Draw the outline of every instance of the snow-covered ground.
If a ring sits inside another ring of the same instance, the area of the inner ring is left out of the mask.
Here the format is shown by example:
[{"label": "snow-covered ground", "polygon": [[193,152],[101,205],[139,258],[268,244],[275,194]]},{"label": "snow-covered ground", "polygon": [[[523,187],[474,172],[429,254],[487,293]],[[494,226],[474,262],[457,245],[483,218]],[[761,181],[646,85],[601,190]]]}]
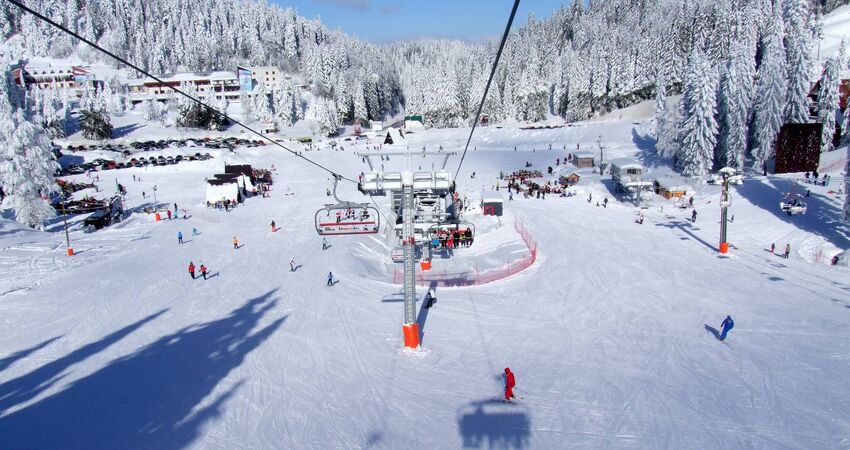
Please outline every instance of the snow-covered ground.
[{"label": "snow-covered ground", "polygon": [[[125,222],[87,235],[74,224],[70,238],[77,255],[66,257],[61,221],[38,233],[0,220],[0,447],[13,449],[254,448],[850,448],[850,331],[850,271],[818,262],[818,253],[850,247],[847,224],[838,224],[842,199],[832,186],[793,185],[793,177],[754,178],[735,188],[728,234],[734,247],[726,257],[718,254],[719,188],[705,185],[695,187],[698,220],[656,196],[642,225],[635,224],[636,207],[616,195],[608,177],[584,171],[575,197],[507,200],[501,228],[485,224],[474,248],[456,252],[473,263],[517,245],[513,219],[525,225],[539,245],[536,264],[506,280],[475,287],[437,288],[434,308],[418,310],[424,345],[421,351],[402,350],[400,287],[392,284],[387,243],[381,236],[333,237],[326,252],[313,228],[314,213],[326,202],[330,176],[280,150],[268,147],[213,152],[214,160],[99,173],[101,191],[113,189],[116,180],[128,188],[128,206],[137,211]],[[604,150],[606,158],[639,156],[656,176],[671,177],[664,163],[644,155],[651,145],[626,116],[618,120],[536,131],[492,127],[479,129],[458,178],[458,190],[471,197],[496,185],[498,172],[522,169],[527,160],[543,171],[574,148]],[[277,169],[271,198],[253,198],[229,213],[204,208],[204,178],[218,171],[226,161]],[[342,141],[346,151],[304,151],[306,155],[353,179],[366,168],[350,142]],[[409,135],[402,147],[457,150],[469,130],[428,130]],[[191,219],[156,222],[142,211],[155,184],[159,202],[187,209]],[[783,191],[811,189],[808,215],[790,217],[778,210]],[[500,402],[503,368],[516,372],[520,401],[511,405]],[[737,323],[725,345],[710,332],[729,313]],[[190,280],[188,261],[211,267],[210,280]],[[338,194],[345,199],[367,201],[352,184],[343,183]],[[787,260],[765,250],[772,244],[793,249]],[[333,288],[324,286],[328,270],[341,280]],[[415,157],[413,163],[426,168],[439,161]],[[393,157],[385,169],[401,168],[403,158]],[[455,262],[435,258],[435,272]],[[595,203],[606,196],[612,200],[606,209]],[[185,245],[177,245],[177,231],[187,236]],[[290,257],[302,268],[289,272]],[[386,213],[389,200],[376,199]],[[272,234],[271,219],[282,229]],[[234,235],[243,247],[233,250]]]}]

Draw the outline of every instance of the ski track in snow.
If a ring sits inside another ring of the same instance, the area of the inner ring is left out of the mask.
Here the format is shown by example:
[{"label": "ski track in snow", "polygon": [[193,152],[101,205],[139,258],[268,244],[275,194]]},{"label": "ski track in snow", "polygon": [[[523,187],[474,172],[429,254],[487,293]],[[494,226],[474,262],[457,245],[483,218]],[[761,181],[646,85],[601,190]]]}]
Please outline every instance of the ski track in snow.
[{"label": "ski track in snow", "polygon": [[[697,189],[698,220],[656,199],[641,226],[634,223],[635,208],[586,171],[580,189],[611,200],[607,209],[586,201],[586,197],[506,200],[502,228],[495,228],[454,259],[435,259],[435,271],[467,270],[473,263],[496,268],[507,254],[516,257],[526,251],[513,228],[513,216],[523,223],[538,243],[538,261],[522,273],[482,286],[436,289],[437,304],[429,310],[416,310],[424,325],[421,352],[402,351],[400,286],[394,286],[383,237],[329,237],[330,249],[323,251],[313,228],[313,215],[327,200],[328,177],[274,149],[261,148],[214,156],[278,169],[271,199],[253,198],[229,213],[205,209],[201,167],[214,171],[219,165],[191,166],[188,173],[142,169],[113,171],[134,199],[156,182],[161,201],[190,208],[192,219],[155,222],[140,213],[118,226],[88,234],[71,231],[76,257],[66,257],[63,231],[0,235],[0,402],[15,403],[0,411],[0,442],[56,448],[334,448],[645,448],[846,448],[850,431],[850,391],[845,380],[850,368],[850,287],[847,271],[801,260],[797,252],[835,238],[757,206],[777,201],[753,197],[755,190],[741,190],[732,208],[738,217],[730,227],[731,255],[719,256],[715,250],[719,217],[716,186]],[[495,183],[497,171],[521,169],[527,159],[542,171],[567,152],[542,150],[549,142],[588,145],[603,134],[614,157],[637,153],[630,122],[601,122],[556,130],[481,129],[457,181],[459,190],[472,196]],[[133,407],[102,401],[98,407],[114,414],[96,414],[86,405],[73,405],[68,412],[45,409],[64,394],[123,399],[120,384],[108,383],[105,391],[79,392],[126,361],[140,362],[139,350],[175,332],[175,342],[144,353],[153,385],[127,380],[126,388],[139,391],[154,404],[172,405],[185,394],[192,410],[172,424],[132,413]],[[167,311],[96,352],[65,363],[63,357],[161,309]],[[78,434],[73,418],[105,417],[129,435],[99,438]],[[349,150],[304,153],[348,175],[366,168]],[[466,130],[432,130],[409,136],[411,147],[453,145]],[[9,428],[27,416],[54,420],[51,433],[22,438]],[[40,380],[40,368],[61,363],[52,382],[18,403],[16,387]],[[513,368],[522,400],[512,405],[492,401],[501,396],[503,367]],[[253,333],[279,322],[279,326],[253,349],[237,338],[241,324],[251,323]],[[703,326],[717,327],[727,313],[737,320],[726,345],[718,342]],[[189,358],[209,366],[209,372],[189,383],[177,363]],[[789,241],[796,251],[788,261],[764,251],[765,243]],[[189,261],[210,266],[210,280],[191,280],[185,270]],[[210,343],[195,341],[191,352],[172,354],[197,329],[205,329]],[[215,412],[193,426],[189,440],[175,432],[210,406]],[[233,317],[250,299],[264,299],[260,312]],[[340,184],[340,198],[363,199],[349,183]],[[233,366],[216,342],[239,355]],[[207,387],[200,398],[188,399],[197,384]],[[340,283],[325,287],[326,272],[332,271]],[[273,218],[282,229],[272,234],[268,225]],[[184,245],[175,243],[178,229],[187,237]],[[164,370],[173,376],[167,384],[157,374]],[[133,183],[133,173],[142,174],[146,183]],[[302,267],[290,273],[289,258]],[[384,213],[389,199],[377,198]],[[234,251],[233,236],[244,246]]]}]

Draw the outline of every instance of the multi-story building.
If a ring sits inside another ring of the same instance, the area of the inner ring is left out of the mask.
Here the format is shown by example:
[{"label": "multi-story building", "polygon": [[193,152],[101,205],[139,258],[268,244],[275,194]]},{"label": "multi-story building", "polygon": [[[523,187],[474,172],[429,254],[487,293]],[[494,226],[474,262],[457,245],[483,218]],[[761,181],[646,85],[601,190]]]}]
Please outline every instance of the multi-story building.
[{"label": "multi-story building", "polygon": [[218,100],[223,97],[231,101],[240,99],[240,87],[238,78],[235,73],[227,71],[218,71],[205,74],[181,73],[166,77],[160,77],[163,83],[150,79],[141,79],[129,80],[127,84],[130,101],[135,104],[154,99],[160,101],[170,100],[176,98],[175,92],[170,87],[179,88],[184,82],[194,86],[200,97],[205,97],[210,91],[214,92],[214,98]]},{"label": "multi-story building", "polygon": [[277,67],[271,66],[261,66],[259,67],[253,67],[249,68],[253,73],[253,78],[256,83],[264,83],[266,90],[270,92],[278,87],[283,78],[283,74]]},{"label": "multi-story building", "polygon": [[41,89],[66,89],[73,95],[80,97],[86,84],[95,87],[101,85],[102,81],[96,80],[94,74],[90,72],[88,67],[66,65],[43,65],[19,64],[12,67],[12,76],[16,84],[26,89],[35,86]]}]

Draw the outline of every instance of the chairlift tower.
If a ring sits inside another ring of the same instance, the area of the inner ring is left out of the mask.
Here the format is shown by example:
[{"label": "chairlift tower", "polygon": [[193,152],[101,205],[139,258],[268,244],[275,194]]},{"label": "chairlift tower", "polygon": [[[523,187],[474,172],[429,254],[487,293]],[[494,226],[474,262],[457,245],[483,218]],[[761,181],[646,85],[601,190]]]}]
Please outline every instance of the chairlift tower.
[{"label": "chairlift tower", "polygon": [[735,169],[729,167],[725,167],[719,170],[722,178],[722,187],[720,203],[721,211],[721,223],[720,236],[719,251],[722,255],[728,253],[727,231],[728,219],[727,219],[730,200],[729,186],[732,181],[739,181],[740,177]]},{"label": "chairlift tower", "polygon": [[[365,158],[372,172],[367,180],[363,181],[359,188],[366,195],[384,195],[388,192],[392,193],[400,191],[401,195],[403,264],[404,272],[403,280],[404,312],[403,334],[405,347],[415,349],[420,347],[419,325],[416,320],[416,292],[415,288],[416,266],[416,243],[415,234],[416,212],[416,193],[415,186],[418,182],[414,175],[412,157],[417,156],[439,155],[444,157],[441,171],[444,170],[448,159],[455,152],[428,152],[424,150],[420,152],[375,152],[361,153]],[[388,156],[404,156],[404,169],[400,175],[375,171],[370,158],[377,155]],[[438,180],[436,172],[432,172],[430,178],[427,182],[438,191],[444,191],[450,194],[452,184],[450,179]]]}]

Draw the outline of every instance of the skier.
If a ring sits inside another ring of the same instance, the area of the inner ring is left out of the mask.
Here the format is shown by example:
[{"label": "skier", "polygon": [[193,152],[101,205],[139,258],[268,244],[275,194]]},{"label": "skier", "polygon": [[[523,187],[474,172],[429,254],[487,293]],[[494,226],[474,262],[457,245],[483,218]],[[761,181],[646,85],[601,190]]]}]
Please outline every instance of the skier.
[{"label": "skier", "polygon": [[291,258],[290,262],[289,263],[291,271],[292,272],[296,271],[295,270],[295,265],[294,258]]},{"label": "skier", "polygon": [[195,280],[195,267],[192,261],[190,261],[188,268],[188,270],[193,280],[194,278]]},{"label": "skier", "polygon": [[606,208],[607,208],[608,199],[606,196],[603,200],[603,207]]},{"label": "skier", "polygon": [[513,199],[513,193],[510,189],[509,191],[509,201],[512,201]]},{"label": "skier", "polygon": [[589,193],[587,201],[589,203],[593,202],[592,201],[592,193]]},{"label": "skier", "polygon": [[167,216],[170,221],[172,218],[172,214],[171,210],[167,210]]},{"label": "skier", "polygon": [[178,210],[178,208],[176,202],[175,201],[174,206],[175,216]]},{"label": "skier", "polygon": [[775,243],[771,243],[770,249],[770,253],[774,254],[775,250]]},{"label": "skier", "polygon": [[197,229],[193,227],[192,232],[192,236],[196,236],[200,234]]},{"label": "skier", "polygon": [[695,222],[697,217],[697,211],[695,210],[693,210],[692,215],[692,219],[691,217],[692,222]]},{"label": "skier", "polygon": [[505,376],[505,401],[510,403],[511,398],[516,398],[513,392],[513,388],[516,386],[515,379],[515,375],[511,372],[510,368],[504,368]]},{"label": "skier", "polygon": [[178,231],[177,235],[178,241],[179,244],[183,244],[183,238],[182,231]]},{"label": "skier", "polygon": [[142,195],[143,195],[143,199],[146,199],[146,194],[143,190]]},{"label": "skier", "polygon": [[734,322],[731,316],[727,316],[724,320],[721,325],[721,333],[719,338],[720,342],[725,340],[729,331],[734,327]]},{"label": "skier", "polygon": [[274,220],[272,220],[270,224],[272,232],[276,232],[276,224]]},{"label": "skier", "polygon": [[201,264],[200,269],[202,275],[204,280],[208,279],[207,278],[207,267],[203,264]]},{"label": "skier", "polygon": [[327,277],[327,286],[333,286],[334,283],[332,271],[331,273],[330,271]]},{"label": "skier", "polygon": [[234,235],[233,240],[233,245],[234,249],[238,249],[239,248],[238,244],[238,240]]},{"label": "skier", "polygon": [[424,304],[425,308],[430,309],[433,305],[433,304],[436,300],[436,299],[433,294],[432,290],[429,289],[424,299]]},{"label": "skier", "polygon": [[790,248],[790,244],[786,244],[786,246],[784,256],[785,259],[788,259],[790,254],[791,249]]},{"label": "skier", "polygon": [[325,237],[323,237],[322,242],[322,249],[323,251],[327,249],[327,241]]}]

